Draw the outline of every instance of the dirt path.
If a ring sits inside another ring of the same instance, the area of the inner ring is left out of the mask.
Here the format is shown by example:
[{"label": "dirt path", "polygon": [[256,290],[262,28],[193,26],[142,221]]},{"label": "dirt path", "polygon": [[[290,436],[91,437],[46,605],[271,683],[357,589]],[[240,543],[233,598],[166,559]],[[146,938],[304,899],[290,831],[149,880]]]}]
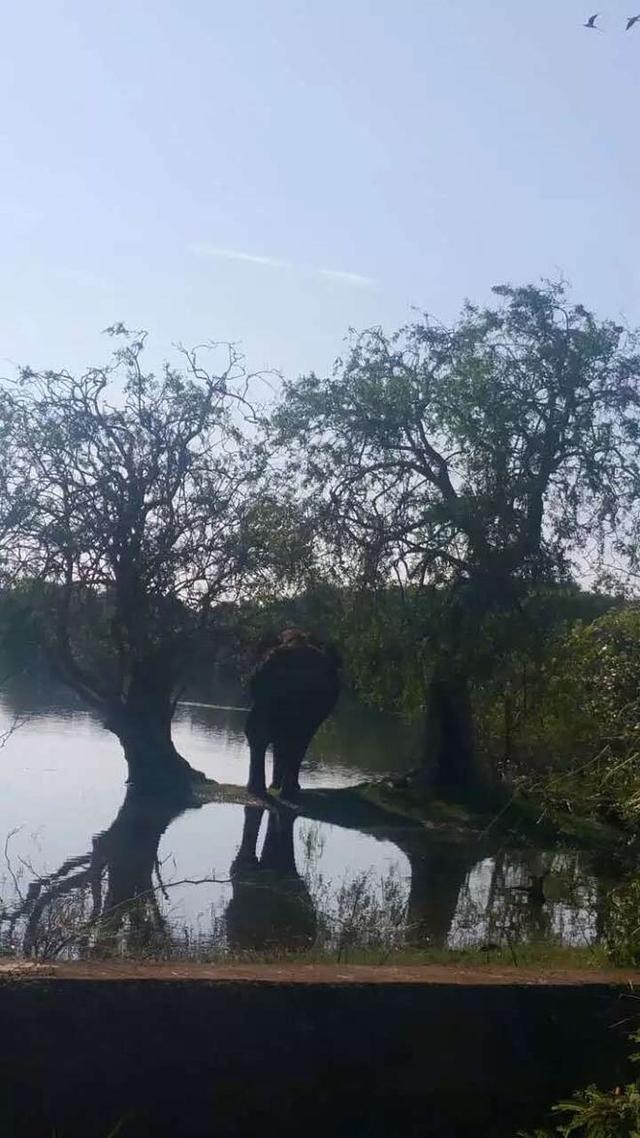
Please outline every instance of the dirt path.
[{"label": "dirt path", "polygon": [[41,965],[30,962],[11,961],[0,963],[0,982],[37,980],[82,981],[199,981],[211,983],[240,982],[266,984],[398,984],[496,986],[552,986],[612,985],[634,988],[640,987],[640,972],[628,970],[519,968],[495,966],[477,967],[461,967],[453,965],[400,966],[380,965],[298,964],[217,965],[165,962],[103,961]]}]

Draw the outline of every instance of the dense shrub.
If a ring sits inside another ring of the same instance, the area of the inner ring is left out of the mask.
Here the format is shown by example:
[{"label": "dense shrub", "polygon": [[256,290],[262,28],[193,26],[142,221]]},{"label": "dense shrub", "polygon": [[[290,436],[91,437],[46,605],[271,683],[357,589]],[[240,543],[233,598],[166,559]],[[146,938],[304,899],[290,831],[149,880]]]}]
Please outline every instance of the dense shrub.
[{"label": "dense shrub", "polygon": [[[552,1111],[560,1121],[548,1129],[538,1129],[531,1135],[520,1134],[519,1138],[552,1138],[553,1134],[565,1138],[574,1135],[584,1138],[637,1138],[640,1133],[640,1077],[629,1083],[604,1092],[593,1085],[577,1092],[569,1100],[559,1103]],[[640,1058],[637,1053],[630,1057],[636,1064]],[[631,1037],[635,1043],[640,1042],[640,1036],[636,1034]]]}]

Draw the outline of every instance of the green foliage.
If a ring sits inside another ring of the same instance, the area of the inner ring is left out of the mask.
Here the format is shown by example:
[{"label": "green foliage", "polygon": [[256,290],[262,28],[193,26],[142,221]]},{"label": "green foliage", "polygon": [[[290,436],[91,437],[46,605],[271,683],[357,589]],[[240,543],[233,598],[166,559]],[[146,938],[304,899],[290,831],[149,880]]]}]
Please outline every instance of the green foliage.
[{"label": "green foliage", "polygon": [[598,737],[616,749],[640,746],[640,607],[629,606],[604,617],[588,626],[580,625],[574,629],[566,644],[565,659],[580,688],[584,731],[597,729]]},{"label": "green foliage", "polygon": [[[555,741],[560,753],[591,754],[590,758],[551,772],[535,788],[547,805],[599,816],[628,829],[631,844],[635,843],[640,813],[640,608],[632,605],[613,609],[590,623],[579,622],[556,644],[544,666],[540,716],[544,721],[549,746]],[[637,1137],[640,1133],[640,1079],[607,1093],[591,1086],[555,1108],[562,1121],[553,1131],[537,1131],[537,1138],[553,1133],[565,1136],[575,1134],[591,1138]],[[609,961],[618,967],[640,967],[640,879],[635,872],[606,893],[601,920],[604,931],[603,948]]]},{"label": "green foliage", "polygon": [[[504,656],[501,668],[496,668],[476,690],[480,719],[488,747],[502,744],[505,751],[506,718],[509,713],[511,759],[518,758],[527,765],[539,758],[545,765],[580,767],[580,782],[587,788],[589,779],[603,779],[602,790],[607,793],[616,786],[614,797],[628,800],[628,813],[631,818],[638,806],[631,792],[640,723],[640,610],[635,606],[614,605],[610,598],[582,596],[583,612],[576,612],[569,594],[565,613],[541,615],[536,597],[528,599],[524,608],[538,614],[528,622],[534,630]],[[585,608],[587,600],[592,608],[592,614]]]},{"label": "green foliage", "polygon": [[[549,586],[524,593],[517,610],[478,612],[469,593],[462,593],[463,612],[458,630],[460,648],[472,685],[477,724],[486,751],[503,756],[506,706],[511,710],[511,758],[524,749],[525,739],[542,741],[548,735],[547,747],[557,752],[559,735],[565,724],[568,736],[568,753],[575,754],[576,716],[580,718],[579,699],[559,681],[567,677],[565,639],[578,620],[591,621],[613,605],[610,597],[586,593],[570,586]],[[449,619],[449,591],[441,589],[389,586],[386,590],[340,594],[340,613],[334,613],[331,632],[338,639],[358,694],[366,702],[381,709],[413,715],[424,710],[428,680],[437,661]]]},{"label": "green foliage", "polygon": [[392,586],[385,590],[352,593],[345,601],[339,642],[354,686],[364,702],[378,709],[412,715],[423,709],[425,700],[425,679],[430,663],[430,654],[425,635],[434,615],[427,596],[412,590],[403,590]]},{"label": "green foliage", "polygon": [[618,885],[607,894],[603,918],[604,934],[604,949],[611,962],[617,966],[636,968],[640,966],[640,879],[635,874]]},{"label": "green foliage", "polygon": [[[640,1078],[623,1086],[619,1086],[610,1091],[602,1091],[593,1085],[577,1092],[569,1100],[560,1102],[552,1110],[562,1121],[548,1129],[539,1129],[529,1135],[520,1133],[520,1138],[551,1138],[554,1134],[565,1138],[575,1134],[584,1138],[640,1138]],[[635,1043],[640,1042],[640,1035],[636,1034],[631,1037]],[[636,1063],[640,1058],[639,1054],[632,1054],[631,1059]]]},{"label": "green foliage", "polygon": [[565,573],[570,549],[617,522],[622,502],[634,503],[639,468],[633,412],[638,402],[640,339],[612,321],[599,321],[581,305],[572,305],[563,284],[548,283],[538,287],[498,287],[496,306],[482,309],[467,303],[455,325],[446,328],[427,316],[390,337],[374,328],[353,339],[347,355],[327,378],[311,374],[287,385],[275,421],[282,441],[291,452],[316,503],[320,529],[339,562],[357,569],[368,582],[395,574],[416,583],[454,581],[467,577],[483,581],[486,608],[490,592],[501,601],[513,580]]},{"label": "green foliage", "polygon": [[[432,745],[424,753],[452,767],[452,752],[462,755],[458,779],[476,777],[467,693],[472,684],[477,726],[485,742],[503,735],[502,760],[513,760],[519,727],[530,722],[544,683],[548,640],[528,617],[529,599],[570,580],[572,558],[588,544],[610,545],[633,562],[640,464],[637,410],[640,400],[640,336],[571,302],[564,284],[547,282],[537,287],[498,286],[493,307],[465,305],[457,322],[446,328],[427,315],[389,337],[378,327],[354,337],[330,376],[308,375],[286,385],[273,422],[294,474],[302,480],[308,510],[317,518],[317,538],[334,573],[362,590],[349,615],[355,636],[346,631],[347,651],[361,689],[373,703],[413,712],[430,701]],[[464,704],[454,725],[446,707]],[[457,732],[460,743],[447,751],[447,739]],[[556,699],[556,726],[566,719]]]}]

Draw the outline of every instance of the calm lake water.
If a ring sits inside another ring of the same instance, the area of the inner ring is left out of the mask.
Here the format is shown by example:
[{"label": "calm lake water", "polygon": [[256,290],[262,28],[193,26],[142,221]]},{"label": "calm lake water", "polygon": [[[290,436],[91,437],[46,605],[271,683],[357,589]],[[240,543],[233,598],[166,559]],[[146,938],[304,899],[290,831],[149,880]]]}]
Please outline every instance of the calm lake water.
[{"label": "calm lake water", "polygon": [[[271,952],[322,944],[345,954],[360,944],[386,951],[408,940],[437,947],[459,947],[545,938],[583,945],[597,940],[599,903],[608,883],[599,880],[587,856],[559,851],[486,850],[481,846],[436,843],[425,829],[378,835],[288,816],[288,820],[233,805],[211,803],[174,817],[153,817],[125,797],[125,765],[118,743],[92,715],[63,698],[23,691],[0,702],[0,731],[10,733],[0,754],[0,891],[5,945],[49,957],[96,950],[202,954],[241,950]],[[344,705],[316,739],[302,769],[302,786],[344,787],[404,769],[411,763],[413,739],[410,729],[394,719]],[[248,761],[242,709],[191,704],[178,708],[174,736],[179,750],[198,768],[221,783],[244,783]],[[532,876],[547,872],[543,907],[524,891]],[[92,931],[96,911],[118,914],[97,939]],[[143,913],[132,916],[128,903],[133,892],[143,899]],[[246,856],[255,849],[263,868]]]}]

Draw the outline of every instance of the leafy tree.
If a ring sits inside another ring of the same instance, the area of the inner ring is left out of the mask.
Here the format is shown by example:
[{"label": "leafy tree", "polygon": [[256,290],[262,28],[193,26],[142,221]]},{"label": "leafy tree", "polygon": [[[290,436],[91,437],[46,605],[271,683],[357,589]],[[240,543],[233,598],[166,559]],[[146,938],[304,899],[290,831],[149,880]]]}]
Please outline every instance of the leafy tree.
[{"label": "leafy tree", "polygon": [[110,364],[75,376],[67,372],[23,370],[16,386],[5,385],[11,458],[8,491],[19,486],[25,507],[12,521],[4,568],[29,607],[39,614],[38,634],[57,673],[104,717],[104,723],[122,742],[132,784],[145,788],[185,789],[195,773],[172,745],[171,722],[179,689],[189,671],[202,665],[201,647],[215,636],[216,607],[267,581],[276,561],[292,556],[278,499],[267,477],[268,455],[259,438],[259,422],[248,400],[250,378],[236,349],[211,347],[215,360],[223,350],[223,368],[209,372],[201,361],[202,352],[181,351],[181,367],[166,362],[158,376],[143,368],[144,334],[131,334],[119,325],[109,331],[122,338]]},{"label": "leafy tree", "polygon": [[327,378],[312,374],[287,384],[275,419],[280,441],[297,448],[295,460],[310,499],[316,498],[319,530],[333,550],[341,578],[378,586],[395,578],[404,589],[437,588],[442,593],[441,618],[416,633],[431,642],[427,721],[430,751],[424,765],[440,783],[470,782],[479,774],[474,752],[468,687],[488,619],[499,637],[507,621],[496,622],[495,614],[517,613],[522,593],[535,582],[569,577],[572,556],[590,544],[603,549],[620,528],[624,510],[636,497],[639,473],[640,336],[610,321],[600,321],[582,306],[570,304],[564,285],[548,284],[538,287],[496,287],[497,306],[482,309],[467,303],[455,325],[446,328],[427,316],[390,337],[376,328],[353,338],[348,352]]}]

